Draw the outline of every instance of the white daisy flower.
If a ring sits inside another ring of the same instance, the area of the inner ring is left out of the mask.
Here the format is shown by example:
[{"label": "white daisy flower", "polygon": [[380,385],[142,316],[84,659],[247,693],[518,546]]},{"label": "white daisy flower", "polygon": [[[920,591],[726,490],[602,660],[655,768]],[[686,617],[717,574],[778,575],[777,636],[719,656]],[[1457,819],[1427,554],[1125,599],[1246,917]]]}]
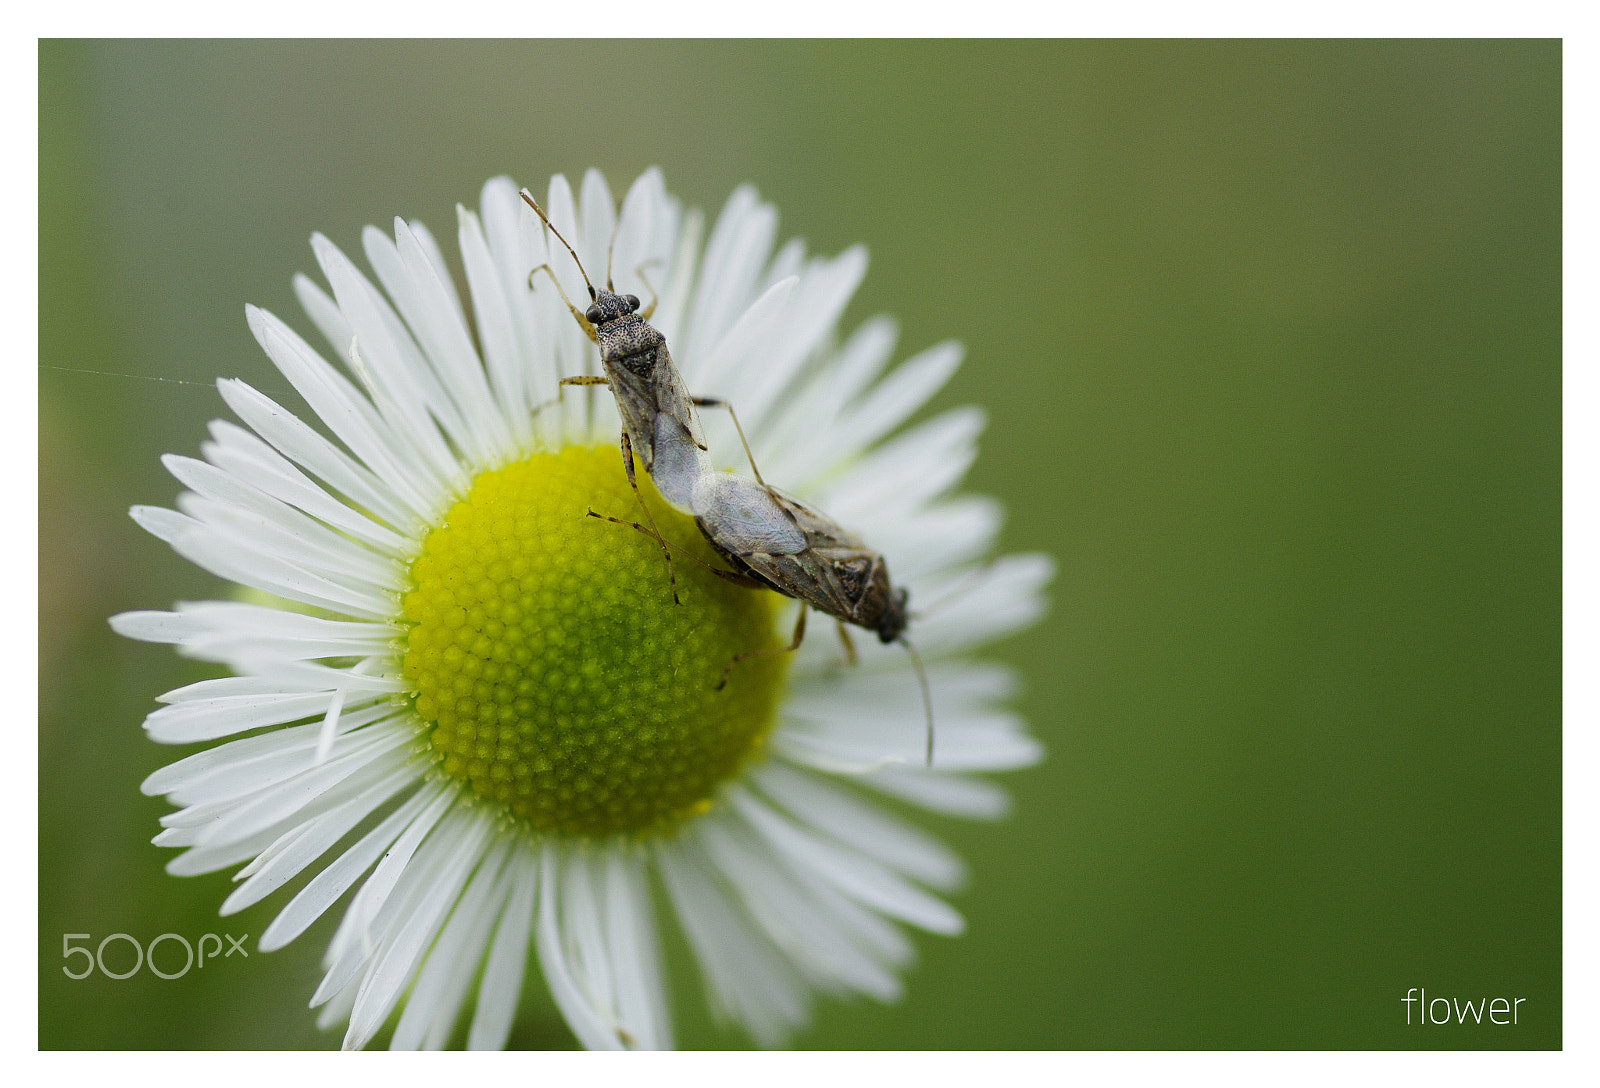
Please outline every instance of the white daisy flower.
[{"label": "white daisy flower", "polygon": [[[899,923],[950,936],[964,923],[942,898],[964,875],[951,851],[867,799],[874,791],[938,812],[994,818],[1007,802],[979,773],[1031,765],[1041,749],[1000,705],[1014,688],[1010,672],[963,655],[1036,619],[1051,564],[1039,555],[981,564],[1002,519],[993,500],[950,495],[973,459],[982,413],[962,407],[888,438],[954,372],[961,349],[940,343],[883,374],[897,331],[878,317],[837,343],[835,328],[867,265],[863,249],[810,258],[797,240],[773,252],[778,216],[747,187],[733,193],[702,251],[700,215],[684,211],[652,169],[617,207],[601,175],[586,174],[580,200],[555,177],[545,208],[592,272],[612,268],[618,290],[648,299],[690,391],[734,402],[765,478],[827,513],[887,555],[896,584],[911,587],[912,635],[925,660],[937,723],[936,762],[925,767],[922,689],[904,652],[862,637],[856,665],[821,624],[799,651],[740,660],[723,691],[713,685],[736,652],[785,645],[795,601],[723,582],[683,553],[719,564],[691,520],[661,503],[639,474],[662,534],[680,548],[674,605],[659,545],[640,533],[584,514],[639,515],[617,454],[618,413],[605,388],[560,393],[560,377],[599,372],[598,354],[537,268],[548,261],[572,298],[586,298],[575,266],[502,178],[485,185],[481,214],[457,210],[468,299],[459,298],[438,246],[422,225],[396,220],[393,239],[369,226],[362,241],[381,290],[322,235],[311,241],[332,295],[301,276],[295,288],[338,366],[269,312],[246,310],[255,338],[316,415],[321,431],[240,380],[220,381],[221,395],[243,423],[213,422],[200,460],[169,455],[165,464],[185,487],[176,511],[136,506],[133,518],[184,556],[252,595],[113,617],[116,631],[228,667],[234,675],[170,691],[144,727],[161,744],[219,743],[151,775],[142,788],[179,804],[155,842],[185,849],[168,867],[185,876],[242,864],[225,916],[299,883],[259,943],[278,949],[350,893],[313,1000],[325,1026],[347,1020],[345,1047],[364,1047],[398,1008],[392,1047],[442,1047],[471,1005],[468,1047],[505,1045],[532,948],[552,995],[581,1043],[592,1048],[672,1046],[656,914],[674,919],[695,954],[713,1010],[770,1047],[804,1025],[818,991],[895,1000],[914,948]],[[707,442],[718,467],[749,471],[725,413],[707,414]]]}]

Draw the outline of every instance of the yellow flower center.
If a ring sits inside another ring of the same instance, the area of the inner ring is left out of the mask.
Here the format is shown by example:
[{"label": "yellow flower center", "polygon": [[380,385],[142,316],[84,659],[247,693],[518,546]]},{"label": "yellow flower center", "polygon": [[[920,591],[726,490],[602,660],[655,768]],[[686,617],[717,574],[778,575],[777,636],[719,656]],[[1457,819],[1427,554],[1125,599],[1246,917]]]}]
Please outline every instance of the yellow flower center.
[{"label": "yellow flower center", "polygon": [[660,544],[634,528],[588,517],[587,511],[643,522],[613,446],[567,448],[484,473],[425,540],[411,571],[416,587],[404,598],[404,615],[411,623],[403,666],[444,771],[510,815],[542,831],[585,837],[664,830],[709,808],[715,791],[760,749],[773,724],[789,654],[766,654],[734,664],[724,688],[716,688],[735,653],[782,646],[775,623],[781,597],[728,583],[693,559],[727,570],[689,518],[666,506],[642,471],[638,482],[663,536],[672,544],[680,604],[674,603]]}]

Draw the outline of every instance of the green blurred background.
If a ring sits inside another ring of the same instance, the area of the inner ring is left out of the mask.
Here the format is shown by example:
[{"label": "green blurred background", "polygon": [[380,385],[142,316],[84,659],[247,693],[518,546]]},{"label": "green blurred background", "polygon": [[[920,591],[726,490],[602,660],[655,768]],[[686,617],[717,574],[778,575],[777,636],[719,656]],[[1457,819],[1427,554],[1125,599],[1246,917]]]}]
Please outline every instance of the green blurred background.
[{"label": "green blurred background", "polygon": [[[147,743],[138,727],[155,694],[206,674],[165,649],[115,639],[105,616],[215,594],[214,582],[133,526],[130,503],[170,504],[177,490],[157,457],[197,451],[206,421],[225,412],[209,383],[221,374],[284,390],[242,320],[251,301],[310,331],[289,290],[315,228],[356,254],[362,225],[420,216],[454,257],[454,208],[498,172],[533,186],[598,165],[619,194],[644,167],[659,163],[673,192],[715,214],[734,185],[753,180],[815,252],[866,242],[873,266],[847,321],[886,311],[902,320],[900,357],[949,336],[967,343],[966,366],[930,409],[981,402],[991,422],[969,487],[1006,500],[1005,550],[1047,550],[1060,564],[1047,620],[994,649],[1027,679],[1021,706],[1050,752],[1042,766],[1010,777],[1017,811],[999,827],[928,820],[972,862],[962,939],[917,938],[922,958],[899,1005],[823,1001],[805,1047],[1546,1048],[1560,1046],[1560,44],[1552,42],[1160,43],[121,43],[43,43],[40,53],[40,1045],[44,1047],[334,1047],[307,1010],[328,921],[281,953],[220,960],[177,981],[64,978],[61,934],[260,933],[283,896],[226,921],[215,917],[230,877],[169,878],[150,839],[167,804],[137,792],[142,777],[179,754]],[[1408,988],[1441,997],[1523,997],[1518,1026],[1405,1026]],[[708,1022],[695,984],[677,975],[682,1045],[738,1045]],[[536,985],[513,1040],[524,1047],[573,1044]],[[83,375],[52,366],[200,383]]]}]

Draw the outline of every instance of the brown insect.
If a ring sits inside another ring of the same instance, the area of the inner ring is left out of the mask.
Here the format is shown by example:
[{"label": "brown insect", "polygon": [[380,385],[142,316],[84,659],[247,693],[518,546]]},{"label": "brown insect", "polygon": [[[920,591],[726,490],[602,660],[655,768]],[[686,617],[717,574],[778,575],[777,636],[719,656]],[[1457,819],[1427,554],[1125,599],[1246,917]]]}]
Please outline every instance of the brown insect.
[{"label": "brown insect", "polygon": [[[798,600],[801,604],[791,642],[787,647],[739,652],[729,661],[716,687],[724,687],[735,664],[752,656],[797,651],[804,638],[808,607],[838,619],[840,636],[852,661],[856,655],[844,623],[872,630],[883,643],[899,643],[908,650],[921,686],[928,719],[926,760],[931,766],[934,741],[934,721],[925,670],[918,655],[904,634],[909,618],[907,589],[893,587],[884,557],[821,512],[764,484],[735,415],[734,420],[756,479],[715,471],[703,472],[694,484],[691,501],[698,528],[733,570],[711,569],[726,580],[753,588],[766,588]],[[659,535],[638,524],[590,512],[591,516],[632,526],[666,544]],[[696,398],[698,405],[729,407],[726,403],[709,398]]]},{"label": "brown insect", "polygon": [[[580,376],[561,378],[560,386],[607,385],[615,396],[622,422],[620,448],[627,478],[652,529],[656,525],[637,488],[634,464],[635,452],[667,502],[685,513],[692,513],[689,492],[700,473],[710,467],[701,456],[706,448],[692,402],[667,347],[664,335],[647,321],[656,303],[642,309],[636,295],[615,293],[608,271],[607,289],[599,290],[590,282],[578,256],[525,188],[521,196],[574,258],[588,288],[592,303],[581,313],[571,304],[548,265],[539,266],[550,276],[567,307],[591,340],[599,347],[606,376]],[[671,556],[663,542],[674,600],[678,600]],[[670,452],[664,462],[657,458],[663,446]]]}]

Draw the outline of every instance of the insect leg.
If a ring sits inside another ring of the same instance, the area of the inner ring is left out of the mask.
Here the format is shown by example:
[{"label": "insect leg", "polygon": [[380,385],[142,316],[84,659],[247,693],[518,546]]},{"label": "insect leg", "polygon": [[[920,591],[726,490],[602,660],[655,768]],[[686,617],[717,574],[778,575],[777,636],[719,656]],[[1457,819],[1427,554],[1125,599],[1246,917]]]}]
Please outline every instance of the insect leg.
[{"label": "insect leg", "polygon": [[644,269],[650,265],[660,263],[659,258],[653,258],[636,267],[635,273],[649,290],[652,296],[650,303],[639,310],[639,314],[644,320],[649,321],[654,312],[659,301],[659,296],[656,290],[644,274]]},{"label": "insect leg", "polygon": [[[577,386],[609,385],[609,380],[603,377],[595,376],[578,376],[560,379],[557,385],[562,386],[572,385]],[[531,409],[530,414],[535,415],[547,407],[552,406],[560,402],[561,398],[559,392],[557,397],[538,403]]]},{"label": "insect leg", "polygon": [[622,430],[620,444],[622,456],[628,481],[657,541],[661,546],[663,555],[667,565],[674,604],[681,604],[676,589],[675,571],[670,552],[654,521],[653,515],[645,503],[636,483],[632,444],[627,431]]},{"label": "insect leg", "polygon": [[836,625],[839,637],[845,652],[848,664],[852,666],[856,665],[858,660],[851,636],[844,621],[836,619]]},{"label": "insect leg", "polygon": [[538,271],[544,270],[554,284],[564,303],[590,340],[598,345],[598,339],[594,326],[581,312],[576,309],[565,294],[551,267],[546,263],[531,269],[528,279],[530,291],[534,290],[533,277]]},{"label": "insect leg", "polygon": [[766,486],[754,461],[748,442],[732,406],[730,402],[719,398],[699,397],[690,398],[697,407],[719,407],[726,408],[735,426],[757,482],[764,487]]},{"label": "insect leg", "polygon": [[745,575],[715,567],[678,545],[672,543],[640,523],[625,520],[596,512],[591,509],[587,510],[587,516],[632,528],[672,550],[680,552],[682,556],[703,567],[720,578],[745,588],[758,589],[770,588],[765,584]]},{"label": "insect leg", "polygon": [[934,745],[934,719],[931,701],[931,694],[924,667],[920,657],[909,642],[903,636],[896,639],[907,650],[913,664],[923,695],[927,724],[926,765],[931,767],[933,759]]},{"label": "insect leg", "polygon": [[725,687],[732,669],[739,661],[753,657],[797,651],[805,635],[807,607],[802,601],[792,641],[787,647],[755,650],[736,653],[727,664],[719,681],[715,686],[715,690],[721,690]]}]

